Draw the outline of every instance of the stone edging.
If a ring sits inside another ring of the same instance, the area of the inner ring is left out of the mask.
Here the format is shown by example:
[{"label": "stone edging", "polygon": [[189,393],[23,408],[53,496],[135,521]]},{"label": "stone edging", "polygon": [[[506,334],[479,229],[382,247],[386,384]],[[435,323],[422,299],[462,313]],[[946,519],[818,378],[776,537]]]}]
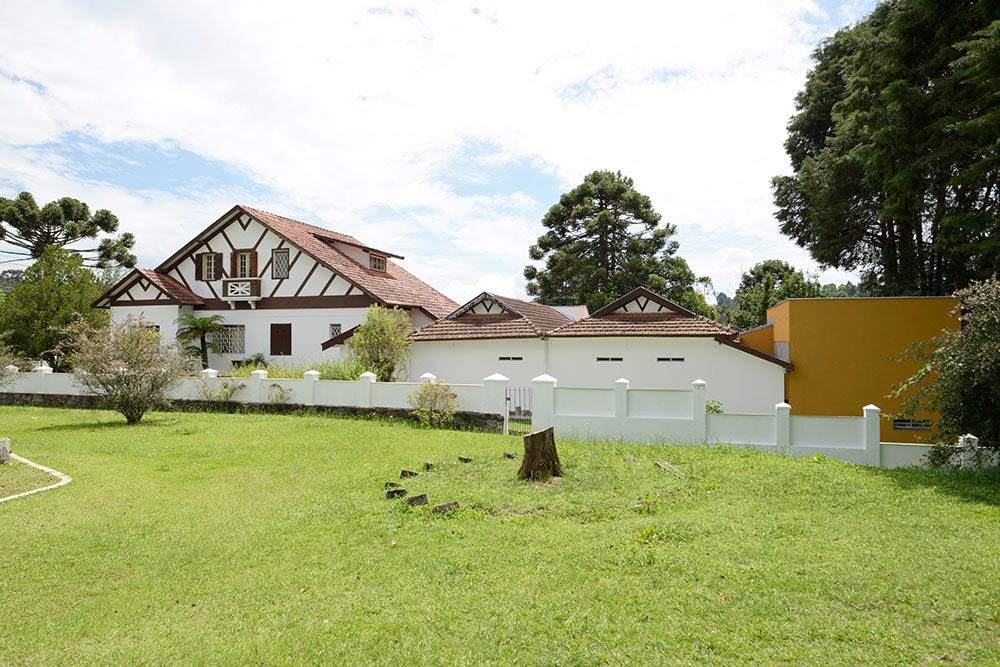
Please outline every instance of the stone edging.
[{"label": "stone edging", "polygon": [[0,498],[0,503],[37,493],[43,491],[60,487],[65,485],[72,481],[72,478],[58,471],[35,463],[13,453],[10,453],[11,458],[15,459],[21,462],[50,474],[56,477],[60,480],[58,483],[48,486],[24,492],[3,498]]}]

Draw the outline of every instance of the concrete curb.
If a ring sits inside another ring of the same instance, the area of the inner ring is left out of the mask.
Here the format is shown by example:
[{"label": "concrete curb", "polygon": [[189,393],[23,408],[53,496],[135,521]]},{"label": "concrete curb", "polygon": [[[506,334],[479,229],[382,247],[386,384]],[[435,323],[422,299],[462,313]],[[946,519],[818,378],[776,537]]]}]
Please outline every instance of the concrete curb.
[{"label": "concrete curb", "polygon": [[12,458],[57,477],[60,481],[55,484],[6,497],[0,499],[0,503],[63,486],[71,482],[72,478],[58,471],[35,463],[13,453],[10,453],[11,458]]}]

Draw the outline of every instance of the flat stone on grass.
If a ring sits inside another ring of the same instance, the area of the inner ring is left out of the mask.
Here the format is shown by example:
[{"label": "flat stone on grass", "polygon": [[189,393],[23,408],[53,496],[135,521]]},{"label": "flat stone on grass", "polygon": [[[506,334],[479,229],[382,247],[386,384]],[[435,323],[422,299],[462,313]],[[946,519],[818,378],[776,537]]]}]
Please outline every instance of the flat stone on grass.
[{"label": "flat stone on grass", "polygon": [[445,513],[450,511],[459,507],[459,503],[456,501],[453,501],[441,504],[440,504],[433,507],[433,511],[437,513]]},{"label": "flat stone on grass", "polygon": [[426,505],[428,501],[426,494],[420,494],[406,499],[406,502],[411,506]]},{"label": "flat stone on grass", "polygon": [[471,463],[473,459],[466,457],[460,456],[459,455],[458,460],[463,463]]},{"label": "flat stone on grass", "polygon": [[386,491],[386,499],[392,499],[405,496],[408,492],[404,489],[400,488],[390,489]]},{"label": "flat stone on grass", "polygon": [[405,469],[402,469],[400,473],[400,478],[402,479],[414,477],[418,476],[419,474],[418,472]]}]

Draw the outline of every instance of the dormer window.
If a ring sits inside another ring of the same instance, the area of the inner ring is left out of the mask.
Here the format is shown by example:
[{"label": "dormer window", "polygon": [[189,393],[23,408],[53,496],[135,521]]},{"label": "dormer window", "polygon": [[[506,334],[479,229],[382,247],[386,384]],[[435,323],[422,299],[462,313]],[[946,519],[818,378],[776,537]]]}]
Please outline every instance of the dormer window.
[{"label": "dormer window", "polygon": [[381,272],[386,272],[386,257],[374,254],[369,254],[370,262],[370,269]]}]

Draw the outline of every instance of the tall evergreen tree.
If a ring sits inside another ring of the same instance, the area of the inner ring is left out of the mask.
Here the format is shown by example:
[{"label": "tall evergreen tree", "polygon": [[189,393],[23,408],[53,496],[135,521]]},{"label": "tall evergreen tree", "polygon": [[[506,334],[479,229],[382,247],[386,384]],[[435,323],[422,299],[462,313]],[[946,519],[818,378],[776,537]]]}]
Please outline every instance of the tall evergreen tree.
[{"label": "tall evergreen tree", "polygon": [[703,296],[694,289],[695,283],[708,280],[697,278],[682,258],[675,256],[679,245],[668,238],[676,232],[675,226],[669,223],[661,224],[661,215],[655,211],[649,198],[635,190],[633,180],[618,172],[596,171],[585,177],[582,184],[567,193],[547,212],[542,221],[547,230],[529,250],[530,259],[537,261],[545,260],[544,270],[530,264],[524,270],[528,291],[538,302],[553,305],[585,304],[593,311],[639,286],[644,286],[705,315],[712,313]]},{"label": "tall evergreen tree", "polygon": [[81,257],[57,246],[48,246],[38,260],[25,270],[23,280],[14,287],[0,305],[0,333],[4,334],[7,343],[20,355],[32,360],[49,359],[57,369],[64,368],[65,361],[52,355],[65,341],[65,328],[81,317],[91,326],[101,326],[108,321],[108,310],[91,308],[91,304],[100,294],[99,280],[84,265]]},{"label": "tall evergreen tree", "polygon": [[901,0],[881,3],[866,21],[840,31],[820,45],[814,54],[816,65],[796,99],[797,114],[790,121],[785,146],[795,174],[774,178],[772,185],[782,231],[808,250],[821,265],[863,271],[862,289],[874,294],[942,294],[991,274],[1000,262],[1000,24],[1000,0]]},{"label": "tall evergreen tree", "polygon": [[131,233],[124,233],[116,238],[102,238],[94,248],[76,249],[69,247],[81,240],[96,239],[101,234],[111,234],[118,230],[118,218],[108,210],[102,209],[91,214],[88,205],[73,198],[65,197],[39,208],[33,196],[27,192],[22,192],[14,199],[0,198],[0,240],[21,249],[17,251],[5,251],[5,254],[39,259],[48,246],[65,247],[93,262],[96,267],[103,268],[119,265],[131,268],[135,266],[136,258],[130,251],[136,241]]}]

